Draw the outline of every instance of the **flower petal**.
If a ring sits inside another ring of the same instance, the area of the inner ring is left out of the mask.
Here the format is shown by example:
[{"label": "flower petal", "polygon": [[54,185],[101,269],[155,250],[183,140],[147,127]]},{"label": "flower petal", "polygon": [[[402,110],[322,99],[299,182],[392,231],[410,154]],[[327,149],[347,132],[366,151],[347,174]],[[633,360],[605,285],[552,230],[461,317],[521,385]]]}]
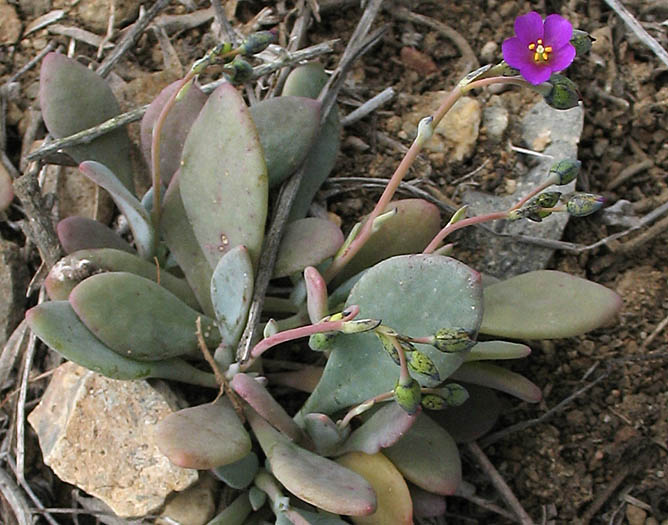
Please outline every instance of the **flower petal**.
[{"label": "flower petal", "polygon": [[513,68],[519,69],[532,62],[531,52],[526,45],[517,37],[505,39],[502,45],[502,49],[504,60]]},{"label": "flower petal", "polygon": [[573,45],[569,43],[560,48],[553,51],[554,52],[550,55],[549,66],[553,72],[558,72],[568,67],[572,62],[576,55],[576,51]]},{"label": "flower petal", "polygon": [[533,11],[524,15],[517,17],[514,24],[515,32],[520,41],[526,45],[536,41],[536,40],[544,37],[543,23],[542,18],[537,12]]},{"label": "flower petal", "polygon": [[536,63],[532,61],[525,64],[520,68],[520,72],[523,78],[525,78],[530,84],[536,85],[546,81],[550,78],[552,72],[550,67],[547,66],[546,63]]},{"label": "flower petal", "polygon": [[551,14],[546,17],[544,25],[544,32],[543,37],[545,45],[552,46],[555,50],[562,47],[569,42],[572,36],[573,30],[571,23],[569,21],[557,14]]}]

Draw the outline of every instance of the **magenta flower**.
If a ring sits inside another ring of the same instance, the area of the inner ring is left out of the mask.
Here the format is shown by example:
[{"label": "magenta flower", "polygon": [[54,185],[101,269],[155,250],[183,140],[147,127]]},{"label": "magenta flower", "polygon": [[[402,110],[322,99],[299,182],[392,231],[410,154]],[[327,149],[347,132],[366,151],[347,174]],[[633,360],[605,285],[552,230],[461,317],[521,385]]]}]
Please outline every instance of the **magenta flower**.
[{"label": "magenta flower", "polygon": [[552,73],[561,71],[570,65],[576,54],[575,48],[570,42],[573,30],[571,23],[559,15],[555,14],[548,15],[545,20],[537,12],[533,11],[516,18],[514,25],[516,36],[505,40],[502,45],[504,59],[510,66],[519,70],[521,75],[530,83],[536,85],[548,80]]}]

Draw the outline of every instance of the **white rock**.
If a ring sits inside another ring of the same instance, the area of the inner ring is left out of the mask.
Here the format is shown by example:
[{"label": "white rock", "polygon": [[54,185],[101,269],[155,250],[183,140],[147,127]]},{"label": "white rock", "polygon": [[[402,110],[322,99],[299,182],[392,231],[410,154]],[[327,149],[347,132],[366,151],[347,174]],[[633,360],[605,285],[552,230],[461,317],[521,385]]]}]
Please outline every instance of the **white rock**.
[{"label": "white rock", "polygon": [[173,411],[173,404],[145,381],[124,381],[112,380],[68,362],[57,369],[40,403],[27,418],[37,433],[45,462],[62,479],[101,499],[118,515],[124,517],[142,516],[159,508],[172,491],[182,491],[198,480],[197,471],[173,466],[153,442],[153,427],[164,417]]}]

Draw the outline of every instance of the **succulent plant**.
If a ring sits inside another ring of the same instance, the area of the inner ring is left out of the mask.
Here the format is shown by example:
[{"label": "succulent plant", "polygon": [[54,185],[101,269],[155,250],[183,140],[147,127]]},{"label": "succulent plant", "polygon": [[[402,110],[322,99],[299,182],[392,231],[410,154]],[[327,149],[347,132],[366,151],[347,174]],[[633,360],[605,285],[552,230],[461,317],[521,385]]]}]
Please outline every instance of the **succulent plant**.
[{"label": "succulent plant", "polygon": [[[441,229],[438,208],[420,199],[390,200],[406,166],[400,166],[371,215],[362,219],[346,238],[335,223],[305,216],[316,190],[331,171],[339,144],[338,114],[332,110],[321,129],[321,104],[315,99],[327,78],[320,64],[308,64],[292,70],[281,96],[248,107],[232,82],[225,82],[207,97],[193,80],[212,58],[224,61],[230,78],[244,73],[240,56],[255,53],[272,38],[263,32],[236,49],[221,45],[194,66],[188,77],[165,88],[147,110],[141,127],[142,149],[152,168],[153,186],[142,200],[135,196],[126,134],[122,129],[69,151],[87,177],[109,192],[131,227],[133,246],[100,223],[78,218],[64,219],[57,230],[68,255],[52,268],[45,282],[50,300],[31,309],[25,317],[38,338],[68,359],[114,379],[165,378],[211,388],[220,387],[224,395],[213,402],[176,411],[157,424],[160,450],[177,466],[211,470],[240,495],[213,523],[240,523],[261,507],[271,508],[278,523],[343,524],[342,515],[359,524],[406,523],[441,506],[439,497],[456,493],[462,478],[457,442],[472,441],[489,430],[500,412],[495,390],[532,402],[541,400],[540,387],[494,362],[528,356],[527,345],[495,338],[519,340],[572,337],[605,324],[620,308],[619,296],[600,285],[557,271],[535,271],[483,287],[481,275],[463,262],[437,252],[448,234],[470,224],[499,219],[545,219],[550,213],[564,211],[583,216],[601,206],[597,197],[577,194],[561,207],[559,192],[539,193],[553,184],[566,184],[576,176],[579,161],[559,161],[543,184],[510,210],[467,218],[463,208]],[[56,138],[87,128],[115,115],[119,108],[105,81],[73,60],[53,53],[43,59],[40,96],[46,124]],[[249,312],[265,236],[270,193],[300,168],[305,172],[278,254],[272,277],[290,289],[284,295],[266,296],[264,337],[254,342],[249,356],[236,352]],[[467,76],[435,115],[423,121],[413,147],[419,149],[443,115],[461,93],[492,82],[522,83],[517,77],[490,77],[489,68]],[[293,418],[275,396],[274,386],[288,386],[310,394]],[[275,345],[310,337],[291,365],[265,358]]]}]

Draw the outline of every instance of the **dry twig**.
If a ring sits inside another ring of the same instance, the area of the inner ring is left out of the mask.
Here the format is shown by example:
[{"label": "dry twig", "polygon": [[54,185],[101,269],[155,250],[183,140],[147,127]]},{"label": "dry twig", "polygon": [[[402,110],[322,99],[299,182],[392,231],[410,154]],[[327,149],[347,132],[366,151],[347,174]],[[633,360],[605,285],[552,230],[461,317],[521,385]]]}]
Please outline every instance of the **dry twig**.
[{"label": "dry twig", "polygon": [[8,475],[6,471],[0,468],[0,493],[9,505],[17,521],[18,525],[32,525],[30,509],[27,501],[21,491],[12,478]]}]

